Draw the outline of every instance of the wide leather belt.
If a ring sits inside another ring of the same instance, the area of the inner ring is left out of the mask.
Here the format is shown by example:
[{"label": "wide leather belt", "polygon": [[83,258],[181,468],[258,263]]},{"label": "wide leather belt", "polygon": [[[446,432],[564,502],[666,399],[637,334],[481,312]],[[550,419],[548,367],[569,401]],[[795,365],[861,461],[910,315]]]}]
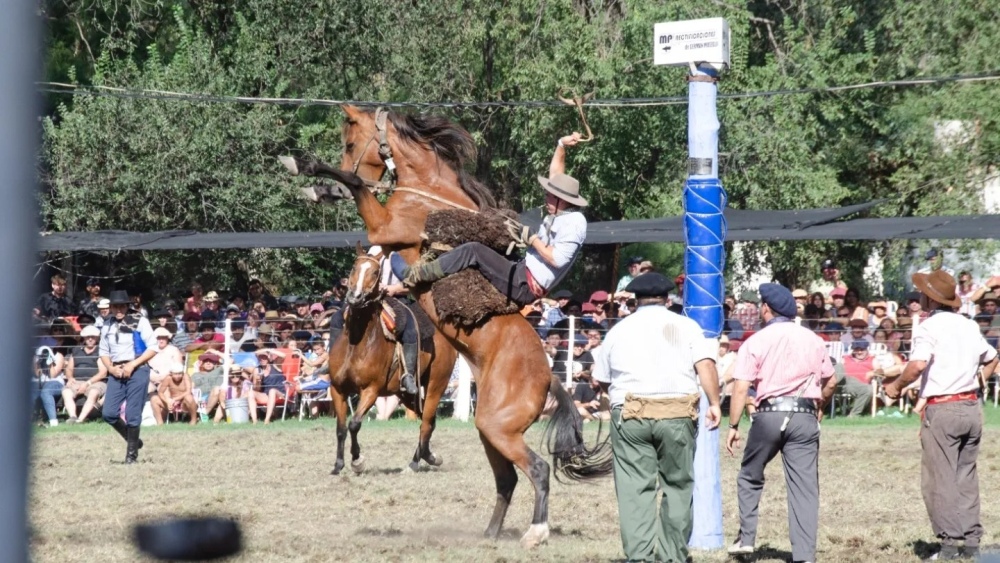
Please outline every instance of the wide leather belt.
[{"label": "wide leather belt", "polygon": [[927,398],[927,404],[930,405],[961,401],[978,401],[978,394],[974,391],[967,392],[945,395],[931,397]]},{"label": "wide leather belt", "polygon": [[817,410],[814,399],[806,399],[790,397],[776,397],[763,400],[758,405],[757,412],[798,412],[815,414]]}]

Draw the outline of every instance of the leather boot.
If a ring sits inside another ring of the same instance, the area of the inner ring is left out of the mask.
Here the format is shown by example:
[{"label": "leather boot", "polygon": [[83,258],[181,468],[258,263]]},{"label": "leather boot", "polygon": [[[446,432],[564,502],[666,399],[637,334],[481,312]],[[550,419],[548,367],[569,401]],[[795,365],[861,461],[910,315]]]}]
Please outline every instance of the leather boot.
[{"label": "leather boot", "polygon": [[404,373],[401,377],[400,384],[401,391],[408,395],[417,395],[418,391],[415,374],[418,373],[417,363],[418,363],[418,343],[403,343],[403,350]]},{"label": "leather boot", "polygon": [[438,261],[436,260],[429,262],[415,264],[404,269],[402,282],[406,287],[411,288],[419,284],[427,283],[431,283],[442,278],[446,275]]},{"label": "leather boot", "polygon": [[132,464],[137,463],[138,450],[140,447],[141,440],[139,439],[140,427],[137,426],[133,427],[127,427],[126,436],[127,434],[127,449],[125,461],[125,464]]},{"label": "leather boot", "polygon": [[[127,432],[127,427],[124,421],[120,417],[112,426],[116,431],[124,440],[128,441]],[[142,440],[138,440],[138,447],[140,450],[143,446]]]}]

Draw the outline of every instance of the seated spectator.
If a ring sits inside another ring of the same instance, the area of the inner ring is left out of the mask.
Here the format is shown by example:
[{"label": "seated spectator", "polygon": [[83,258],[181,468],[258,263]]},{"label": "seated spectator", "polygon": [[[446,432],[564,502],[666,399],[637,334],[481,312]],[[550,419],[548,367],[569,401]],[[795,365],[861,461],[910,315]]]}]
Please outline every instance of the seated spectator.
[{"label": "seated spectator", "polygon": [[583,331],[585,336],[587,337],[588,342],[585,350],[593,355],[596,354],[602,342],[603,335],[601,329],[594,327],[588,327]]},{"label": "seated spectator", "polygon": [[546,353],[550,368],[554,367],[555,358],[559,351],[559,349],[562,344],[562,337],[563,333],[558,331],[551,331],[546,335],[543,346]]},{"label": "seated spectator", "polygon": [[165,327],[157,327],[153,332],[157,342],[156,348],[157,354],[148,363],[150,370],[149,394],[155,393],[159,385],[169,374],[172,367],[176,364],[183,363],[183,354],[176,347],[171,344],[172,335]]},{"label": "seated spectator", "polygon": [[731,339],[736,340],[743,340],[744,334],[744,330],[741,323],[736,319],[731,317],[732,311],[732,307],[728,302],[723,305],[724,319],[723,330],[721,331]]},{"label": "seated spectator", "polygon": [[[67,423],[85,422],[98,404],[103,398],[107,388],[105,380],[107,376],[107,368],[99,358],[99,349],[98,342],[100,335],[100,330],[93,326],[87,326],[82,329],[80,334],[84,342],[75,348],[67,358],[65,369],[65,383],[62,393],[63,403],[68,415]],[[84,395],[87,399],[78,416],[77,414],[76,396]]]},{"label": "seated spectator", "polygon": [[289,347],[295,350],[303,351],[303,353],[309,350],[309,342],[312,338],[312,334],[304,330],[297,330],[293,332],[289,341]]},{"label": "seated spectator", "polygon": [[857,319],[864,320],[867,324],[869,315],[867,308],[861,302],[859,292],[853,288],[848,288],[845,294],[845,306],[849,309],[848,317],[851,321]]},{"label": "seated spectator", "polygon": [[199,319],[204,306],[203,286],[199,283],[196,282],[191,285],[190,289],[191,297],[186,299],[184,309],[185,313],[194,313],[199,315]]},{"label": "seated spectator", "polygon": [[154,330],[158,327],[162,327],[169,331],[171,335],[176,334],[177,330],[177,324],[173,317],[172,313],[166,309],[156,309],[151,314],[151,325]]},{"label": "seated spectator", "polygon": [[[220,320],[223,315],[220,306],[220,297],[216,291],[210,291],[204,298],[203,309],[201,312],[203,320],[208,317],[212,317],[216,321]],[[206,313],[210,313],[207,316]]]},{"label": "seated spectator", "polygon": [[101,283],[95,278],[89,278],[86,283],[86,296],[79,304],[77,313],[90,315],[95,318],[98,316],[98,309],[97,304],[102,299],[101,292]]},{"label": "seated spectator", "polygon": [[920,302],[920,292],[915,291],[907,293],[906,297],[906,307],[911,318],[916,317],[920,317],[920,320],[924,320],[928,317],[928,313],[922,309],[922,306]]},{"label": "seated spectator", "polygon": [[628,273],[621,277],[615,289],[616,294],[623,291],[634,278],[640,274],[639,270],[640,266],[644,261],[643,257],[639,256],[633,256],[628,261],[626,265]]},{"label": "seated spectator", "polygon": [[996,327],[1000,318],[1000,314],[998,314],[998,303],[1000,303],[1000,296],[996,293],[990,292],[984,294],[982,298],[977,303],[980,310],[979,314],[991,317],[991,326]]},{"label": "seated spectator", "polygon": [[185,352],[192,352],[202,350],[221,350],[224,346],[225,340],[223,335],[217,332],[214,322],[203,320],[199,326],[200,335],[190,344],[186,348]]},{"label": "seated spectator", "polygon": [[724,396],[728,396],[732,394],[732,383],[735,369],[736,352],[731,351],[730,339],[725,335],[719,336],[719,347],[716,362],[716,367],[720,382],[720,387],[723,391]]},{"label": "seated spectator", "polygon": [[244,343],[253,341],[254,339],[246,333],[246,321],[237,319],[231,321],[230,329],[231,333],[228,339],[228,346],[230,351],[236,351],[241,349]]},{"label": "seated spectator", "polygon": [[801,304],[804,309],[809,303],[809,294],[803,289],[796,289],[792,291],[793,297],[797,305]]},{"label": "seated spectator", "polygon": [[76,312],[76,308],[66,294],[67,285],[66,280],[62,275],[58,274],[52,276],[50,280],[52,289],[50,293],[43,294],[38,299],[32,314],[36,317],[48,320],[72,315]]},{"label": "seated spectator", "polygon": [[226,306],[224,314],[225,314],[225,319],[230,321],[241,320],[241,310],[236,304],[230,304]]},{"label": "seated spectator", "polygon": [[139,291],[129,291],[130,305],[129,309],[131,313],[137,314],[145,318],[148,318],[149,312],[147,308],[142,304],[142,298]]},{"label": "seated spectator", "polygon": [[185,373],[184,364],[176,363],[169,368],[169,375],[160,384],[157,391],[150,402],[158,423],[162,425],[162,420],[172,412],[183,412],[188,414],[190,418],[190,425],[198,424],[198,406],[193,393],[193,384],[191,378]]},{"label": "seated spectator", "polygon": [[821,317],[829,317],[827,308],[827,304],[825,299],[822,293],[818,292],[813,292],[815,293],[810,294],[808,303],[814,306],[818,311]]},{"label": "seated spectator", "polygon": [[256,369],[253,378],[254,397],[257,405],[266,405],[266,411],[264,424],[269,424],[279,397],[285,399],[287,391],[286,384],[286,379],[281,370],[274,365],[272,355],[279,356],[281,355],[271,350],[264,349],[257,352],[259,365]]},{"label": "seated spectator", "polygon": [[746,290],[741,295],[741,301],[736,310],[734,316],[739,322],[743,329],[748,332],[755,331],[760,327],[760,313],[757,305],[760,300],[756,291],[752,290]]},{"label": "seated spectator", "polygon": [[275,309],[278,303],[274,296],[265,289],[262,283],[259,279],[253,279],[249,281],[248,290],[248,296],[251,302],[260,302],[263,306],[263,310],[260,310],[261,314],[268,309]]},{"label": "seated spectator", "polygon": [[842,341],[842,337],[846,329],[847,320],[840,318],[829,318],[824,324],[821,319],[821,332],[817,333],[828,342]]},{"label": "seated spectator", "polygon": [[186,352],[189,346],[193,344],[195,340],[199,335],[198,330],[201,319],[200,313],[196,313],[186,312],[182,317],[182,321],[178,331],[173,335],[172,344],[182,351]]},{"label": "seated spectator", "polygon": [[650,272],[655,271],[654,265],[651,261],[645,260],[639,264],[639,275]]},{"label": "seated spectator", "polygon": [[[901,355],[904,359],[908,360],[912,342],[912,319],[908,317],[897,318],[897,337],[898,347],[893,351]],[[890,343],[893,337],[890,334]]]},{"label": "seated spectator", "polygon": [[841,384],[844,392],[854,397],[848,416],[856,416],[864,413],[871,404],[872,396],[871,380],[875,375],[874,359],[869,352],[870,343],[866,340],[858,340],[851,343],[849,354],[844,355],[840,364],[843,369],[843,380]]},{"label": "seated spectator", "polygon": [[964,314],[971,318],[975,317],[976,311],[976,304],[973,298],[978,292],[980,285],[973,282],[971,274],[967,271],[961,271],[958,276],[957,280],[956,295],[961,299],[961,306],[958,310],[959,314]]},{"label": "seated spectator", "polygon": [[310,301],[303,297],[299,297],[293,302],[294,308],[294,314],[300,319],[304,319],[310,317]]},{"label": "seated spectator", "polygon": [[246,368],[238,364],[233,364],[230,368],[227,385],[215,388],[208,400],[206,408],[207,414],[211,416],[213,410],[215,410],[214,423],[220,423],[225,413],[225,404],[227,400],[243,398],[248,399],[249,413],[252,424],[257,424],[257,408],[252,384],[247,377]]},{"label": "seated spectator", "polygon": [[885,301],[876,301],[869,303],[868,308],[871,313],[868,320],[870,329],[880,328],[885,320],[891,320],[891,318],[887,316],[888,306]]},{"label": "seated spectator", "polygon": [[610,411],[601,409],[601,392],[599,383],[592,379],[589,373],[584,373],[575,385],[573,395],[574,404],[584,421],[594,420],[592,419],[610,420]]},{"label": "seated spectator", "polygon": [[53,427],[58,425],[56,401],[61,395],[64,388],[65,377],[64,372],[66,363],[64,355],[57,349],[52,349],[52,354],[40,347],[36,353],[35,364],[31,385],[32,399],[32,412],[39,399],[49,424]]},{"label": "seated spectator", "polygon": [[861,340],[865,340],[870,344],[875,341],[868,331],[868,321],[860,319],[853,319],[848,322],[849,331],[840,338],[845,350],[850,349],[852,343]]},{"label": "seated spectator", "polygon": [[264,324],[257,328],[257,338],[254,342],[256,348],[276,348],[278,347],[274,339],[273,327],[267,324]]},{"label": "seated spectator", "polygon": [[977,314],[974,320],[977,322],[984,337],[990,346],[996,348],[1000,347],[1000,337],[992,335],[995,331],[992,330],[993,317],[986,313]]},{"label": "seated spectator", "polygon": [[98,303],[98,315],[95,319],[95,326],[101,328],[105,322],[107,322],[110,317],[110,300],[106,298],[102,298]]},{"label": "seated spectator", "polygon": [[207,400],[214,388],[220,385],[222,378],[222,365],[223,358],[217,353],[213,351],[203,353],[198,359],[199,363],[199,369],[191,377],[193,386],[199,400]]},{"label": "seated spectator", "polygon": [[[830,298],[831,304],[830,309],[832,313],[832,316],[837,317],[844,316],[846,315],[841,315],[841,309],[846,307],[846,296],[847,290],[846,288],[836,287],[830,293]],[[850,320],[848,315],[848,320]]]},{"label": "seated spectator", "polygon": [[[326,347],[322,338],[314,337],[304,347],[306,351],[298,350],[293,352],[301,358],[301,373],[300,378],[304,376],[308,377],[313,375],[323,366],[327,363],[328,356]],[[324,389],[329,386],[328,384]]]}]

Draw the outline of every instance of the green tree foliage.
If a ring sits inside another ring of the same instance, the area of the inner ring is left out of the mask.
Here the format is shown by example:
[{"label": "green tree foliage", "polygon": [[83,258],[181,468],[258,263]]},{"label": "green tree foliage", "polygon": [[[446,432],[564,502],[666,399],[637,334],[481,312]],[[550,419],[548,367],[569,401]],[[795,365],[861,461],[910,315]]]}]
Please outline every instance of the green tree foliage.
[{"label": "green tree foliage", "polygon": [[[684,70],[651,66],[651,28],[658,21],[725,16],[733,28],[733,65],[720,82],[720,92],[797,89],[991,70],[1000,28],[983,24],[994,17],[986,2],[753,0],[749,3],[605,0],[418,2],[383,0],[281,2],[274,0],[125,2],[48,1],[50,76],[64,75],[99,84],[215,94],[399,101],[484,101],[552,99],[559,91],[594,92],[601,98],[684,95]],[[42,199],[47,225],[56,230],[108,228],[226,230],[338,229],[357,225],[352,205],[313,209],[293,199],[293,183],[273,164],[276,153],[301,149],[333,161],[339,160],[341,114],[336,108],[259,106],[80,97],[62,102],[46,123],[43,167],[50,190]],[[980,212],[979,181],[997,164],[999,102],[994,81],[929,87],[865,89],[720,101],[722,179],[733,207],[752,209],[836,206],[879,198],[888,200],[872,212],[876,217]],[[586,112],[597,140],[571,153],[570,172],[584,180],[591,220],[653,217],[679,213],[686,158],[686,105],[590,109]],[[581,127],[574,109],[568,108],[470,108],[449,114],[475,134],[480,150],[475,172],[508,204],[519,209],[541,205],[535,176],[545,173],[556,137]],[[871,243],[765,242],[748,245],[750,261],[734,277],[749,276],[766,264],[785,284],[806,284],[824,256],[838,257],[849,281],[858,286]],[[302,287],[336,265],[334,255],[281,253],[281,283]],[[589,287],[611,284],[614,248],[589,248],[570,283]],[[681,272],[680,253],[677,247],[656,252],[667,274]],[[192,256],[162,256],[159,263],[186,272],[196,270]],[[970,124],[946,144],[934,133],[949,120]],[[903,254],[903,245],[886,242],[875,246],[891,258]],[[259,271],[275,252],[245,263],[244,271]]]}]

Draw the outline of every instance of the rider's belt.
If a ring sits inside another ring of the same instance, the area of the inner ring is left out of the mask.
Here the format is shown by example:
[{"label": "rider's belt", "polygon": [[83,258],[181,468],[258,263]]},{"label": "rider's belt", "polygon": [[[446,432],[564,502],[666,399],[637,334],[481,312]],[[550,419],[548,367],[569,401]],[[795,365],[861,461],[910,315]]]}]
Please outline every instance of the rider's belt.
[{"label": "rider's belt", "polygon": [[757,408],[757,412],[783,412],[804,413],[817,414],[817,409],[816,404],[814,399],[808,399],[789,397],[774,397],[769,399],[761,400]]},{"label": "rider's belt", "polygon": [[689,418],[695,421],[698,417],[698,405],[701,395],[697,393],[679,397],[666,397],[658,398],[642,397],[627,393],[623,404],[621,414],[623,420],[636,419],[646,419],[657,420]]},{"label": "rider's belt", "polygon": [[539,284],[537,282],[534,278],[530,270],[525,267],[526,278],[528,287],[532,294],[537,298],[541,298],[545,296],[547,292],[547,290]]},{"label": "rider's belt", "polygon": [[927,398],[927,404],[930,405],[962,401],[974,401],[978,400],[978,396],[976,392],[965,392],[961,393],[936,396]]}]

